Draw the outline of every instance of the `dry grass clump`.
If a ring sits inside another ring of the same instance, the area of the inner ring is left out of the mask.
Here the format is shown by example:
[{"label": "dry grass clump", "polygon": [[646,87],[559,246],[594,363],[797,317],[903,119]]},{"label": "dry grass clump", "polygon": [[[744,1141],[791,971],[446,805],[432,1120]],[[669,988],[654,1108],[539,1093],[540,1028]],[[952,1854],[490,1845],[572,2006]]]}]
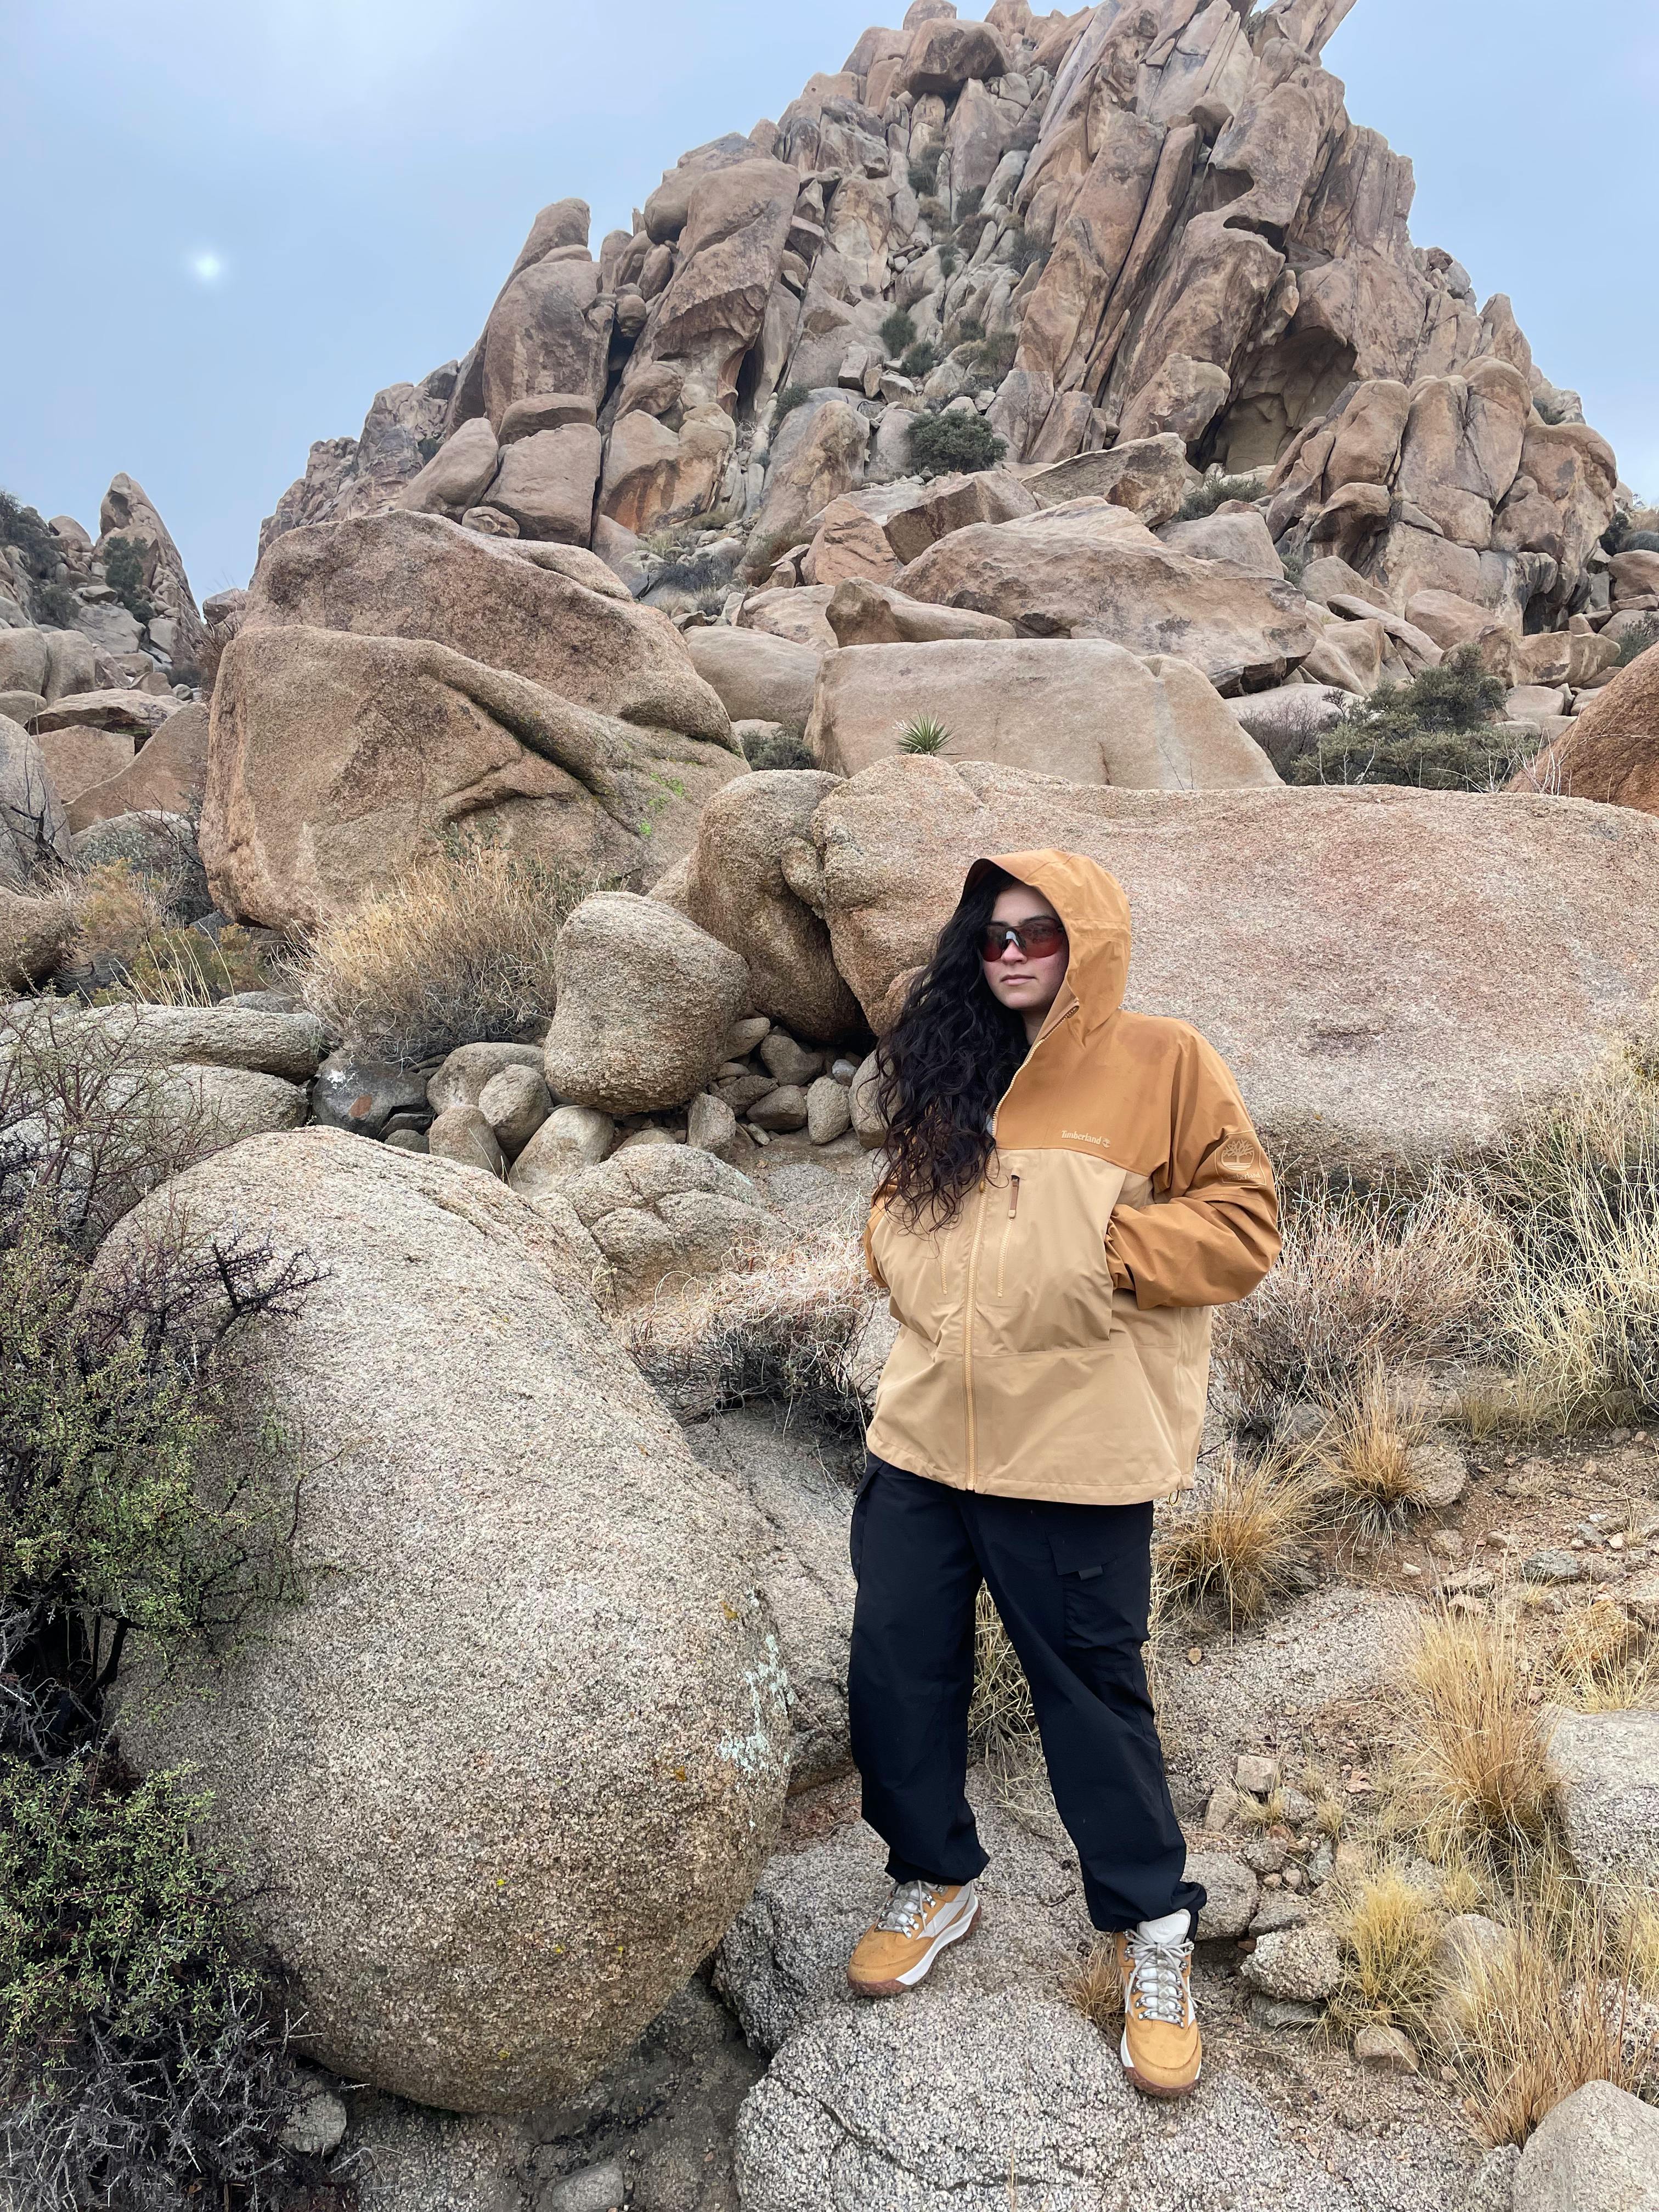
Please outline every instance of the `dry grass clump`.
[{"label": "dry grass clump", "polygon": [[1552,1897],[1526,1900],[1512,1917],[1508,1942],[1470,1957],[1459,1985],[1447,1995],[1454,2065],[1463,2080],[1476,2129],[1486,2143],[1522,2145],[1555,2106],[1590,2081],[1607,2081],[1636,2094],[1648,2083],[1656,2058],[1652,2021],[1638,2002],[1641,1967],[1629,1936],[1580,1884],[1554,1875]]},{"label": "dry grass clump", "polygon": [[1319,1488],[1304,1458],[1270,1449],[1252,1458],[1231,1451],[1222,1456],[1208,1485],[1176,1507],[1154,1544],[1158,1571],[1167,1602],[1181,1610],[1219,1612],[1232,1627],[1255,1621],[1303,1585],[1304,1549],[1317,1512]]},{"label": "dry grass clump", "polygon": [[862,1431],[864,1409],[852,1355],[875,1302],[857,1240],[828,1238],[744,1253],[717,1276],[660,1289],[654,1299],[629,1313],[621,1325],[630,1355],[682,1419],[700,1419],[730,1406],[760,1398],[775,1399],[842,1427]]},{"label": "dry grass clump", "polygon": [[216,940],[177,923],[169,909],[166,884],[137,871],[125,860],[99,865],[78,879],[64,878],[61,893],[71,908],[76,929],[73,957],[86,963],[100,958],[115,978],[99,994],[100,1002],[128,1001],[143,1004],[208,1006],[235,992],[263,988],[269,980],[246,932],[235,925],[226,926]]},{"label": "dry grass clump", "polygon": [[1061,1992],[1066,2001],[1095,2026],[1115,2038],[1124,2009],[1121,1977],[1112,1942],[1107,1938],[1097,1942],[1062,1976]]},{"label": "dry grass clump", "polygon": [[1571,1607],[1562,1619],[1560,1632],[1550,1657],[1550,1693],[1554,1701],[1584,1711],[1627,1710],[1650,1705],[1659,1698],[1659,1656],[1648,1632],[1610,1599],[1599,1597]]},{"label": "dry grass clump", "polygon": [[1325,1480],[1339,1520],[1372,1537],[1393,1529],[1425,1503],[1425,1485],[1413,1453],[1423,1440],[1424,1426],[1419,1413],[1402,1408],[1379,1359],[1363,1374],[1354,1392],[1334,1408],[1330,1423],[1314,1449],[1313,1463]]},{"label": "dry grass clump", "polygon": [[317,934],[297,968],[297,981],[305,1002],[330,1031],[370,1056],[401,1065],[413,1065],[470,1042],[510,1036],[555,1010],[553,945],[564,919],[600,884],[582,870],[475,842],[452,844],[403,872],[387,888]]},{"label": "dry grass clump", "polygon": [[1344,1954],[1345,1979],[1332,2008],[1336,2023],[1351,2030],[1372,2022],[1395,2027],[1421,2045],[1431,2039],[1434,2008],[1441,1987],[1437,1953],[1439,1923],[1435,1899],[1397,1865],[1385,1864],[1347,1886],[1340,1899],[1338,1932]]},{"label": "dry grass clump", "polygon": [[1503,1233],[1468,1187],[1442,1177],[1413,1203],[1401,1203],[1319,1186],[1285,1209],[1284,1252],[1260,1289],[1219,1320],[1217,1359],[1249,1428],[1270,1430],[1285,1407],[1302,1399],[1334,1407],[1351,1397],[1354,1377],[1377,1365],[1416,1366],[1464,1348],[1477,1334],[1490,1302],[1490,1278]]},{"label": "dry grass clump", "polygon": [[1549,1787],[1544,1746],[1527,1695],[1528,1674],[1516,1625],[1510,1620],[1445,1613],[1426,1622],[1406,1663],[1396,1701],[1403,1739],[1397,1786],[1431,1848],[1454,1858],[1470,1849],[1501,1864],[1538,1845],[1546,1834]]}]

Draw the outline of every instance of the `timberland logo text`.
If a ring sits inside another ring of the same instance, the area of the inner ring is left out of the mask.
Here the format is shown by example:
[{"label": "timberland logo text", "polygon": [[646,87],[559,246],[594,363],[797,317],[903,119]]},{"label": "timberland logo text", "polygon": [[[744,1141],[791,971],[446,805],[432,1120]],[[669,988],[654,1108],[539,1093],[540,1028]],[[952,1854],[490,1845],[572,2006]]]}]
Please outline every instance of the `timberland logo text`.
[{"label": "timberland logo text", "polygon": [[1108,1145],[1109,1139],[1103,1135],[1063,1128],[1060,1133],[1062,1140],[1073,1140],[1084,1142],[1104,1147]]}]

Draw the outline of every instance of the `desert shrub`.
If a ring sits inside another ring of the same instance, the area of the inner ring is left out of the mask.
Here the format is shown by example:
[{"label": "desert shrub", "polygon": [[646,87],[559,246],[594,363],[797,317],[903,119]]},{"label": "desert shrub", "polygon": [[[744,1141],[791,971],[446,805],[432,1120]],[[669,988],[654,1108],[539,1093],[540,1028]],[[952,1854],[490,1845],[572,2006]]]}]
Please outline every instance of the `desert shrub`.
[{"label": "desert shrub", "polygon": [[907,349],[899,363],[901,374],[918,382],[925,379],[938,364],[941,356],[937,344],[929,339],[916,343]]},{"label": "desert shrub", "polygon": [[408,1066],[449,1052],[460,1043],[508,1036],[552,1013],[555,1002],[553,942],[569,912],[602,884],[582,871],[478,842],[451,844],[403,871],[386,888],[319,933],[297,967],[303,1000],[331,1032],[372,1056]]},{"label": "desert shrub", "polygon": [[1618,657],[1615,665],[1621,667],[1628,665],[1659,642],[1659,619],[1649,615],[1632,623],[1617,639]]},{"label": "desert shrub", "polygon": [[1424,1425],[1419,1413],[1401,1407],[1380,1358],[1356,1376],[1349,1395],[1337,1404],[1314,1452],[1314,1464],[1327,1482],[1328,1500],[1339,1522],[1352,1526],[1367,1536],[1379,1537],[1424,1506],[1426,1489],[1413,1452],[1423,1439]]},{"label": "desert shrub", "polygon": [[0,544],[9,545],[21,553],[32,576],[50,576],[58,563],[58,546],[46,521],[34,508],[23,503],[9,492],[0,490]]},{"label": "desert shrub", "polygon": [[983,1752],[1004,1750],[1035,1741],[1038,1730],[1028,1679],[988,1588],[981,1586],[975,1601],[975,1677],[969,1717],[969,1739]]},{"label": "desert shrub", "polygon": [[126,610],[141,623],[149,622],[155,610],[147,592],[143,548],[137,542],[118,536],[111,538],[105,545],[102,559],[105,580]]},{"label": "desert shrub", "polygon": [[779,424],[799,407],[807,404],[811,397],[810,387],[798,382],[792,382],[784,386],[777,393],[774,410],[774,425]]},{"label": "desert shrub", "polygon": [[1458,1352],[1481,1337],[1509,1255],[1505,1231],[1465,1184],[1445,1178],[1409,1200],[1346,1192],[1316,1183],[1286,1203],[1283,1215],[1284,1245],[1279,1263],[1255,1292],[1219,1318],[1217,1362],[1232,1395],[1241,1426],[1270,1431],[1287,1407],[1301,1399],[1334,1408],[1347,1401],[1355,1381],[1376,1366],[1414,1366]]},{"label": "desert shrub", "polygon": [[907,310],[896,307],[884,319],[879,328],[879,335],[884,351],[890,359],[901,356],[916,340],[917,333],[914,319]]},{"label": "desert shrub", "polygon": [[1218,1613],[1233,1627],[1259,1619],[1278,1603],[1306,1586],[1305,1551],[1317,1509],[1319,1489],[1304,1459],[1277,1452],[1246,1456],[1230,1451],[1193,1492],[1175,1505],[1154,1542],[1158,1581],[1167,1603],[1176,1611]]},{"label": "desert shrub", "polygon": [[1609,1596],[1599,1595],[1568,1607],[1548,1657],[1549,1693],[1554,1702],[1582,1711],[1628,1711],[1652,1705],[1659,1682],[1659,1652],[1650,1632]]},{"label": "desert shrub", "polygon": [[780,1250],[759,1249],[743,1255],[718,1276],[666,1287],[626,1319],[626,1340],[635,1362],[683,1419],[701,1419],[729,1406],[768,1398],[805,1410],[833,1426],[863,1432],[863,1407],[854,1351],[874,1302],[857,1241],[825,1237]]},{"label": "desert shrub", "polygon": [[36,584],[33,594],[33,610],[37,621],[44,627],[72,628],[80,610],[80,604],[71,588],[64,581],[54,580]]},{"label": "desert shrub", "polygon": [[981,186],[965,189],[954,194],[954,215],[957,224],[960,226],[976,219],[981,212],[985,187]]},{"label": "desert shrub", "polygon": [[160,1659],[190,1638],[235,1638],[256,1609],[292,1595],[295,1486],[285,1441],[260,1413],[255,1325],[262,1316],[292,1312],[318,1277],[304,1254],[281,1255],[257,1238],[196,1237],[183,1213],[151,1223],[90,1267],[107,1230],[155,1182],[216,1139],[182,1110],[167,1074],[143,1058],[131,1024],[41,1006],[0,1024],[0,2189],[46,2212],[119,2205],[170,2212],[235,2190],[248,2206],[268,2201],[290,2098],[281,2071],[287,2023],[235,1925],[226,1879],[190,1840],[201,1803],[167,1774],[138,1784],[112,1755],[104,1706],[130,1636],[141,1632]]},{"label": "desert shrub", "polygon": [[1006,331],[997,332],[982,340],[975,346],[973,356],[974,366],[984,375],[998,383],[1012,370],[1018,350],[1018,340],[1016,332]]},{"label": "desert shrub", "polygon": [[926,144],[911,156],[908,172],[908,181],[911,191],[921,198],[932,194],[936,188],[938,174],[944,151],[943,142]]},{"label": "desert shrub", "polygon": [[1283,546],[1278,549],[1286,581],[1299,588],[1304,582],[1310,559],[1309,550],[1305,544],[1300,547]]},{"label": "desert shrub", "polygon": [[939,266],[941,276],[947,281],[955,272],[960,263],[960,255],[955,245],[948,240],[937,247]]},{"label": "desert shrub", "polygon": [[210,1005],[234,993],[264,988],[270,980],[247,932],[236,924],[224,927],[217,939],[172,921],[163,886],[123,860],[100,864],[64,887],[76,922],[76,957],[96,963],[100,976],[109,978],[97,995],[100,1005],[123,1001],[183,1005]]},{"label": "desert shrub", "polygon": [[987,335],[984,324],[977,316],[966,316],[959,319],[955,326],[955,343],[977,345],[984,341]]},{"label": "desert shrub", "polygon": [[1659,532],[1650,530],[1637,530],[1627,532],[1620,549],[1623,551],[1659,551]]},{"label": "desert shrub", "polygon": [[751,768],[759,770],[800,770],[820,767],[803,733],[781,726],[744,733],[744,751]]},{"label": "desert shrub", "polygon": [[1208,477],[1187,494],[1179,510],[1178,519],[1183,520],[1203,519],[1215,513],[1222,504],[1232,500],[1254,501],[1257,495],[1257,484],[1252,477],[1220,475]]},{"label": "desert shrub", "polygon": [[934,716],[924,714],[914,717],[898,726],[898,743],[901,752],[915,755],[937,755],[949,741],[951,733],[946,726]]},{"label": "desert shrub", "polygon": [[1397,2027],[1421,2045],[1431,2042],[1442,1981],[1437,1958],[1440,1921],[1436,1898],[1397,1865],[1386,1863],[1345,1883],[1339,1904],[1337,1930],[1343,1954],[1344,1979],[1331,2008],[1334,2022],[1350,2031],[1371,2022]]},{"label": "desert shrub", "polygon": [[185,2209],[207,2200],[269,2204],[286,2163],[278,2142],[294,2101],[283,2064],[288,2025],[251,1956],[222,1871],[201,1856],[190,1832],[205,1802],[169,1773],[136,1784],[109,1759],[87,1754],[46,1771],[0,1760],[0,2078],[8,2104],[0,2128],[0,2176],[39,2212],[80,2212],[94,2206]]},{"label": "desert shrub", "polygon": [[923,414],[913,417],[908,434],[909,459],[927,477],[958,472],[975,472],[994,467],[1006,451],[1006,444],[979,416],[959,411]]},{"label": "desert shrub", "polygon": [[1358,702],[1338,724],[1291,763],[1291,781],[1300,783],[1401,784],[1434,789],[1490,789],[1507,781],[1516,765],[1513,741],[1491,727],[1506,703],[1504,684],[1483,668],[1474,647],[1463,647],[1404,685],[1383,685],[1366,701]]},{"label": "desert shrub", "polygon": [[1000,250],[1004,251],[1015,270],[1022,275],[1033,266],[1045,267],[1050,257],[1052,248],[1032,235],[1021,226],[1015,225],[1005,236]]}]

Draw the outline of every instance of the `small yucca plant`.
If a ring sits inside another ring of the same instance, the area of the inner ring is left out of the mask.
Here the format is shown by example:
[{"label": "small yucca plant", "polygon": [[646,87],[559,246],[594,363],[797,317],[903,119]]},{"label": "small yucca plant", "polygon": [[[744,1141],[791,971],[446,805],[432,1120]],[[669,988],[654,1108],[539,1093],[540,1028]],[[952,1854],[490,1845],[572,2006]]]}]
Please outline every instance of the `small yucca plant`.
[{"label": "small yucca plant", "polygon": [[947,727],[934,716],[922,714],[898,725],[899,748],[902,752],[918,755],[937,755],[941,751],[951,735]]}]

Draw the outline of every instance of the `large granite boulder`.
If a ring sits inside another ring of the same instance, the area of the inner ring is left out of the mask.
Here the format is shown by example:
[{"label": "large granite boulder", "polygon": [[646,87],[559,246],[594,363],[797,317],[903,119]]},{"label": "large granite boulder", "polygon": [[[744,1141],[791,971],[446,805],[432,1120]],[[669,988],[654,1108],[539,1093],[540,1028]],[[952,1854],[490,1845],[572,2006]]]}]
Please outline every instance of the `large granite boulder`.
[{"label": "large granite boulder", "polygon": [[723,623],[688,629],[684,639],[693,666],[719,696],[733,722],[763,720],[799,732],[810,718],[821,655],[811,647],[760,630]]},{"label": "large granite boulder", "polygon": [[65,811],[54,787],[40,743],[20,724],[0,714],[0,886],[20,891],[27,889],[38,868],[72,865],[73,849]]},{"label": "large granite boulder", "polygon": [[1090,854],[1117,874],[1128,893],[1136,934],[1127,1003],[1192,1021],[1229,1060],[1266,1138],[1279,1153],[1364,1171],[1424,1162],[1492,1143],[1511,1127],[1523,1105],[1577,1082],[1620,1024],[1639,1018],[1659,962],[1659,824],[1636,811],[1531,797],[1343,787],[1158,793],[1061,785],[993,763],[906,757],[878,763],[830,793],[812,818],[823,872],[814,895],[828,922],[837,964],[878,1031],[893,1016],[897,981],[925,959],[976,855],[1055,846]]},{"label": "large granite boulder", "polygon": [[622,1301],[640,1298],[665,1285],[683,1286],[693,1279],[716,1273],[747,1247],[781,1243],[787,1238],[784,1224],[765,1207],[755,1186],[738,1170],[702,1146],[668,1142],[621,1150],[599,1164],[573,1172],[557,1188],[605,1262],[611,1291]]},{"label": "large granite boulder", "polygon": [[28,991],[51,975],[76,931],[74,912],[68,902],[53,896],[28,896],[0,884],[0,988],[10,993]]},{"label": "large granite boulder", "polygon": [[825,655],[806,738],[824,768],[847,776],[899,752],[903,729],[918,716],[935,717],[948,730],[943,757],[991,760],[1077,783],[1152,789],[1241,788],[1277,784],[1277,772],[1205,675],[1188,660],[1165,657],[1140,658],[1102,637],[855,646]]},{"label": "large granite boulder", "polygon": [[750,988],[746,961],[670,904],[629,894],[605,892],[582,901],[562,926],[554,950],[557,1008],[544,1045],[547,1082],[556,1098],[615,1115],[633,1115],[684,1104],[705,1087],[722,1058],[726,1035],[744,1011]]},{"label": "large granite boulder", "polygon": [[204,796],[209,758],[210,717],[206,707],[192,703],[173,715],[109,777],[81,788],[67,804],[70,830],[80,831],[94,822],[129,813],[158,811],[198,820]]},{"label": "large granite boulder", "polygon": [[488,540],[436,515],[393,513],[367,520],[295,530],[276,539],[258,570],[243,627],[225,654],[216,686],[202,844],[216,897],[223,911],[276,927],[309,927],[338,914],[456,830],[481,831],[520,850],[625,880],[649,882],[687,849],[702,799],[745,767],[717,696],[698,678],[666,617],[632,605],[580,550]]},{"label": "large granite boulder", "polygon": [[115,1267],[158,1208],[184,1203],[202,1235],[258,1223],[283,1249],[305,1249],[324,1272],[295,1317],[268,1324],[270,1410],[307,1450],[296,1540],[306,1592],[221,1661],[195,1656],[124,1698],[124,1746],[143,1771],[185,1764],[210,1791],[212,1840],[246,1869],[249,1914],[293,1980],[309,2049],[338,2073],[434,2106],[509,2112],[580,2091],[639,2034],[706,1954],[747,1896],[775,1832],[788,1763],[783,1681],[752,1569],[752,1528],[739,1499],[696,1468],[669,1416],[615,1343],[555,1230],[527,1203],[477,1172],[319,1130],[254,1140],[191,1170],[118,1230],[99,1264]]},{"label": "large granite boulder", "polygon": [[1545,1716],[1548,1765],[1569,1854],[1585,1881],[1613,1892],[1650,1890],[1659,1875],[1659,1709],[1583,1712],[1553,1710]]},{"label": "large granite boulder", "polygon": [[939,541],[903,569],[901,588],[915,598],[1012,618],[1028,635],[1052,637],[1100,636],[1140,653],[1176,655],[1195,664],[1223,695],[1276,684],[1313,648],[1316,637],[1302,597],[1291,586],[1192,558],[1163,545],[1132,514],[1106,499],[1079,499],[1006,524],[974,526]]},{"label": "large granite boulder", "polygon": [[1659,2165],[1659,2115],[1651,2105],[1608,2081],[1594,2079],[1568,2095],[1547,2114],[1525,2146],[1515,2177],[1514,2212],[1649,2212],[1656,2199],[1656,2171]]},{"label": "large granite boulder", "polygon": [[[697,838],[672,901],[699,927],[744,959],[749,969],[750,1006],[798,1036],[824,1043],[842,1038],[862,1026],[859,1004],[836,968],[824,920],[792,887],[791,871],[812,889],[817,871],[810,833],[812,812],[835,787],[836,777],[821,771],[762,771],[738,780],[708,801],[699,821]],[[657,894],[668,895],[665,878]]]},{"label": "large granite boulder", "polygon": [[1659,645],[1641,653],[1593,697],[1571,724],[1516,776],[1511,789],[1540,791],[1638,808],[1659,814]]}]

